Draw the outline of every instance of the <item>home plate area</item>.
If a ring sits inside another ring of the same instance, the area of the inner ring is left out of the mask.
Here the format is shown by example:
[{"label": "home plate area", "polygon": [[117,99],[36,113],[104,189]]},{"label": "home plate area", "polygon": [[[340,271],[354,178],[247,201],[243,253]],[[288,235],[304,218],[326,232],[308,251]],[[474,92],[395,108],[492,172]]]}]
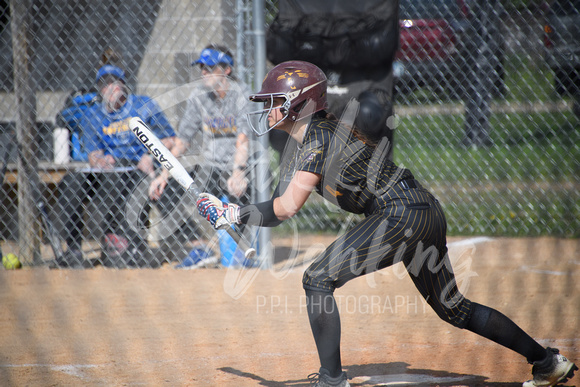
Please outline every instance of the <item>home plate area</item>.
[{"label": "home plate area", "polygon": [[451,376],[438,376],[414,374],[395,374],[393,375],[384,375],[364,376],[356,377],[351,380],[352,384],[361,385],[388,386],[404,386],[427,385],[437,385],[453,383],[455,385],[459,386],[463,382],[472,382],[474,381],[472,376],[459,376],[455,377]]}]

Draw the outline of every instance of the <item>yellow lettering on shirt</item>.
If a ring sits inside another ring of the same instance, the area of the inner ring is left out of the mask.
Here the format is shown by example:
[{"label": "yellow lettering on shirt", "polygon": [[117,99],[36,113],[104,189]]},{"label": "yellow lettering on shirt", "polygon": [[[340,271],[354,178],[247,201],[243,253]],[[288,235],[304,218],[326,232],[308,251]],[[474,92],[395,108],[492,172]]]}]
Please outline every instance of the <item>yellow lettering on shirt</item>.
[{"label": "yellow lettering on shirt", "polygon": [[208,119],[204,120],[203,125],[203,131],[216,135],[237,134],[238,130],[235,117],[225,117],[221,118],[216,118]]},{"label": "yellow lettering on shirt", "polygon": [[131,117],[124,120],[114,122],[107,126],[102,129],[104,135],[112,135],[129,131],[130,130],[129,125],[129,124]]}]

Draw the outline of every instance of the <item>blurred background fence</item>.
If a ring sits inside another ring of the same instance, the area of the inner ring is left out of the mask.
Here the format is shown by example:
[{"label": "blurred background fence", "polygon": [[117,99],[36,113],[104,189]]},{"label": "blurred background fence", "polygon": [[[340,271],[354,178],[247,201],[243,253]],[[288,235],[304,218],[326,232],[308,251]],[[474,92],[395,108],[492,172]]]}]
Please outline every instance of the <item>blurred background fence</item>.
[{"label": "blurred background fence", "polygon": [[[384,69],[393,92],[388,101],[394,110],[385,123],[394,135],[393,160],[413,171],[417,179],[429,186],[444,205],[451,235],[539,236],[580,237],[580,1],[574,0],[551,1],[492,1],[481,4],[471,0],[418,1],[400,0],[398,28],[399,49],[392,67]],[[200,72],[190,64],[208,43],[226,44],[234,53],[236,75],[254,91],[260,86],[255,69],[267,59],[255,56],[255,42],[264,38],[254,25],[257,11],[264,20],[266,35],[280,8],[277,1],[226,0],[218,1],[150,0],[140,2],[48,0],[0,2],[0,154],[7,163],[0,199],[0,231],[4,245],[17,242],[21,259],[30,264],[52,259],[34,207],[26,207],[26,198],[35,195],[24,184],[38,188],[51,208],[58,196],[56,186],[66,172],[86,164],[75,152],[74,133],[69,133],[68,163],[54,162],[61,149],[53,142],[55,129],[62,126],[56,118],[75,92],[93,90],[96,71],[103,62],[113,60],[125,69],[131,91],[156,98],[173,126],[177,129],[185,100],[167,98],[168,93],[199,78]],[[273,236],[293,228],[303,232],[339,231],[357,219],[313,198],[296,217],[274,232]],[[19,61],[28,63],[25,92],[18,93]],[[88,212],[87,243],[100,238]],[[268,150],[273,184],[276,179],[276,152]],[[25,32],[20,36],[14,22],[20,14]],[[13,47],[27,41],[29,46]],[[27,182],[18,179],[29,175]]]}]

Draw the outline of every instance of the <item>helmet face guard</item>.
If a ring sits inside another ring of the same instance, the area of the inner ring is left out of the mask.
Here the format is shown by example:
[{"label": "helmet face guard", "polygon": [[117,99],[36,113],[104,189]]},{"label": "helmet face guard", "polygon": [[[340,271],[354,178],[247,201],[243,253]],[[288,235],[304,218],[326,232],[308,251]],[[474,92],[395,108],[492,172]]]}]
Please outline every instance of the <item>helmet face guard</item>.
[{"label": "helmet face guard", "polygon": [[[257,135],[261,136],[267,133],[276,127],[288,117],[291,103],[287,95],[285,94],[265,94],[263,95],[257,94],[253,96],[252,101],[257,102],[264,102],[264,108],[259,110],[250,112],[246,114],[247,119],[250,126]],[[279,109],[284,116],[273,125],[269,126],[268,121],[268,117],[273,110]],[[279,106],[274,107],[274,98],[284,98],[285,102]],[[257,123],[255,117],[258,116]]]},{"label": "helmet face guard", "polygon": [[[287,119],[294,121],[304,118],[327,108],[326,92],[327,80],[325,74],[317,67],[311,63],[300,61],[288,61],[280,64],[273,68],[266,76],[258,93],[250,95],[249,99],[254,102],[261,102],[265,104],[264,109],[248,113],[247,115],[250,125],[259,137],[263,135]],[[270,127],[268,123],[268,116],[273,109],[280,109],[284,117]],[[285,100],[281,106],[273,107],[274,98],[281,98]],[[258,121],[255,126],[252,118],[259,115]],[[302,109],[307,105],[312,105],[310,109]]]}]

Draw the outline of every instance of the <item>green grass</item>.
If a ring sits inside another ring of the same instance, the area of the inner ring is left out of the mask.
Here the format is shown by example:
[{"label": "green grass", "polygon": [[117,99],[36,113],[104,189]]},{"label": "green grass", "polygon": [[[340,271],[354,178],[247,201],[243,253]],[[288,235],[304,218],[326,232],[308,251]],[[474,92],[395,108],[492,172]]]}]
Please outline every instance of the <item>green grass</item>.
[{"label": "green grass", "polygon": [[465,148],[460,145],[465,130],[463,116],[449,115],[404,117],[400,119],[400,123],[395,132],[394,161],[411,169],[416,175],[428,180],[451,181],[458,180],[474,180],[525,181],[537,179],[555,181],[570,179],[577,179],[580,174],[580,122],[571,112],[559,113],[552,113],[491,115],[490,120],[491,136],[495,146],[487,148]]},{"label": "green grass", "polygon": [[554,90],[554,75],[540,54],[534,56],[520,53],[520,55],[509,55],[505,57],[504,64],[506,93],[505,97],[507,101],[514,102],[516,101],[521,102],[532,101],[537,102],[542,101],[547,102],[555,99],[556,97]]},{"label": "green grass", "polygon": [[[569,111],[548,113],[495,114],[490,117],[494,146],[485,148],[464,148],[460,144],[464,131],[463,115],[414,116],[401,118],[395,133],[394,161],[401,166],[411,169],[415,176],[435,193],[444,207],[448,221],[448,235],[541,236],[580,237],[580,120]],[[301,232],[340,232],[348,216],[345,212],[328,209],[314,194],[294,220]],[[281,231],[289,231],[289,226],[282,225]]]},{"label": "green grass", "polygon": [[580,121],[571,112],[494,114],[490,118],[491,136],[495,145],[487,148],[464,148],[459,145],[464,132],[463,116],[452,115],[402,117],[396,131],[394,161],[412,170],[416,177],[434,189],[445,208],[449,223],[449,233],[453,235],[462,234],[509,235],[527,236],[532,235],[554,235],[568,237],[580,237]]}]

